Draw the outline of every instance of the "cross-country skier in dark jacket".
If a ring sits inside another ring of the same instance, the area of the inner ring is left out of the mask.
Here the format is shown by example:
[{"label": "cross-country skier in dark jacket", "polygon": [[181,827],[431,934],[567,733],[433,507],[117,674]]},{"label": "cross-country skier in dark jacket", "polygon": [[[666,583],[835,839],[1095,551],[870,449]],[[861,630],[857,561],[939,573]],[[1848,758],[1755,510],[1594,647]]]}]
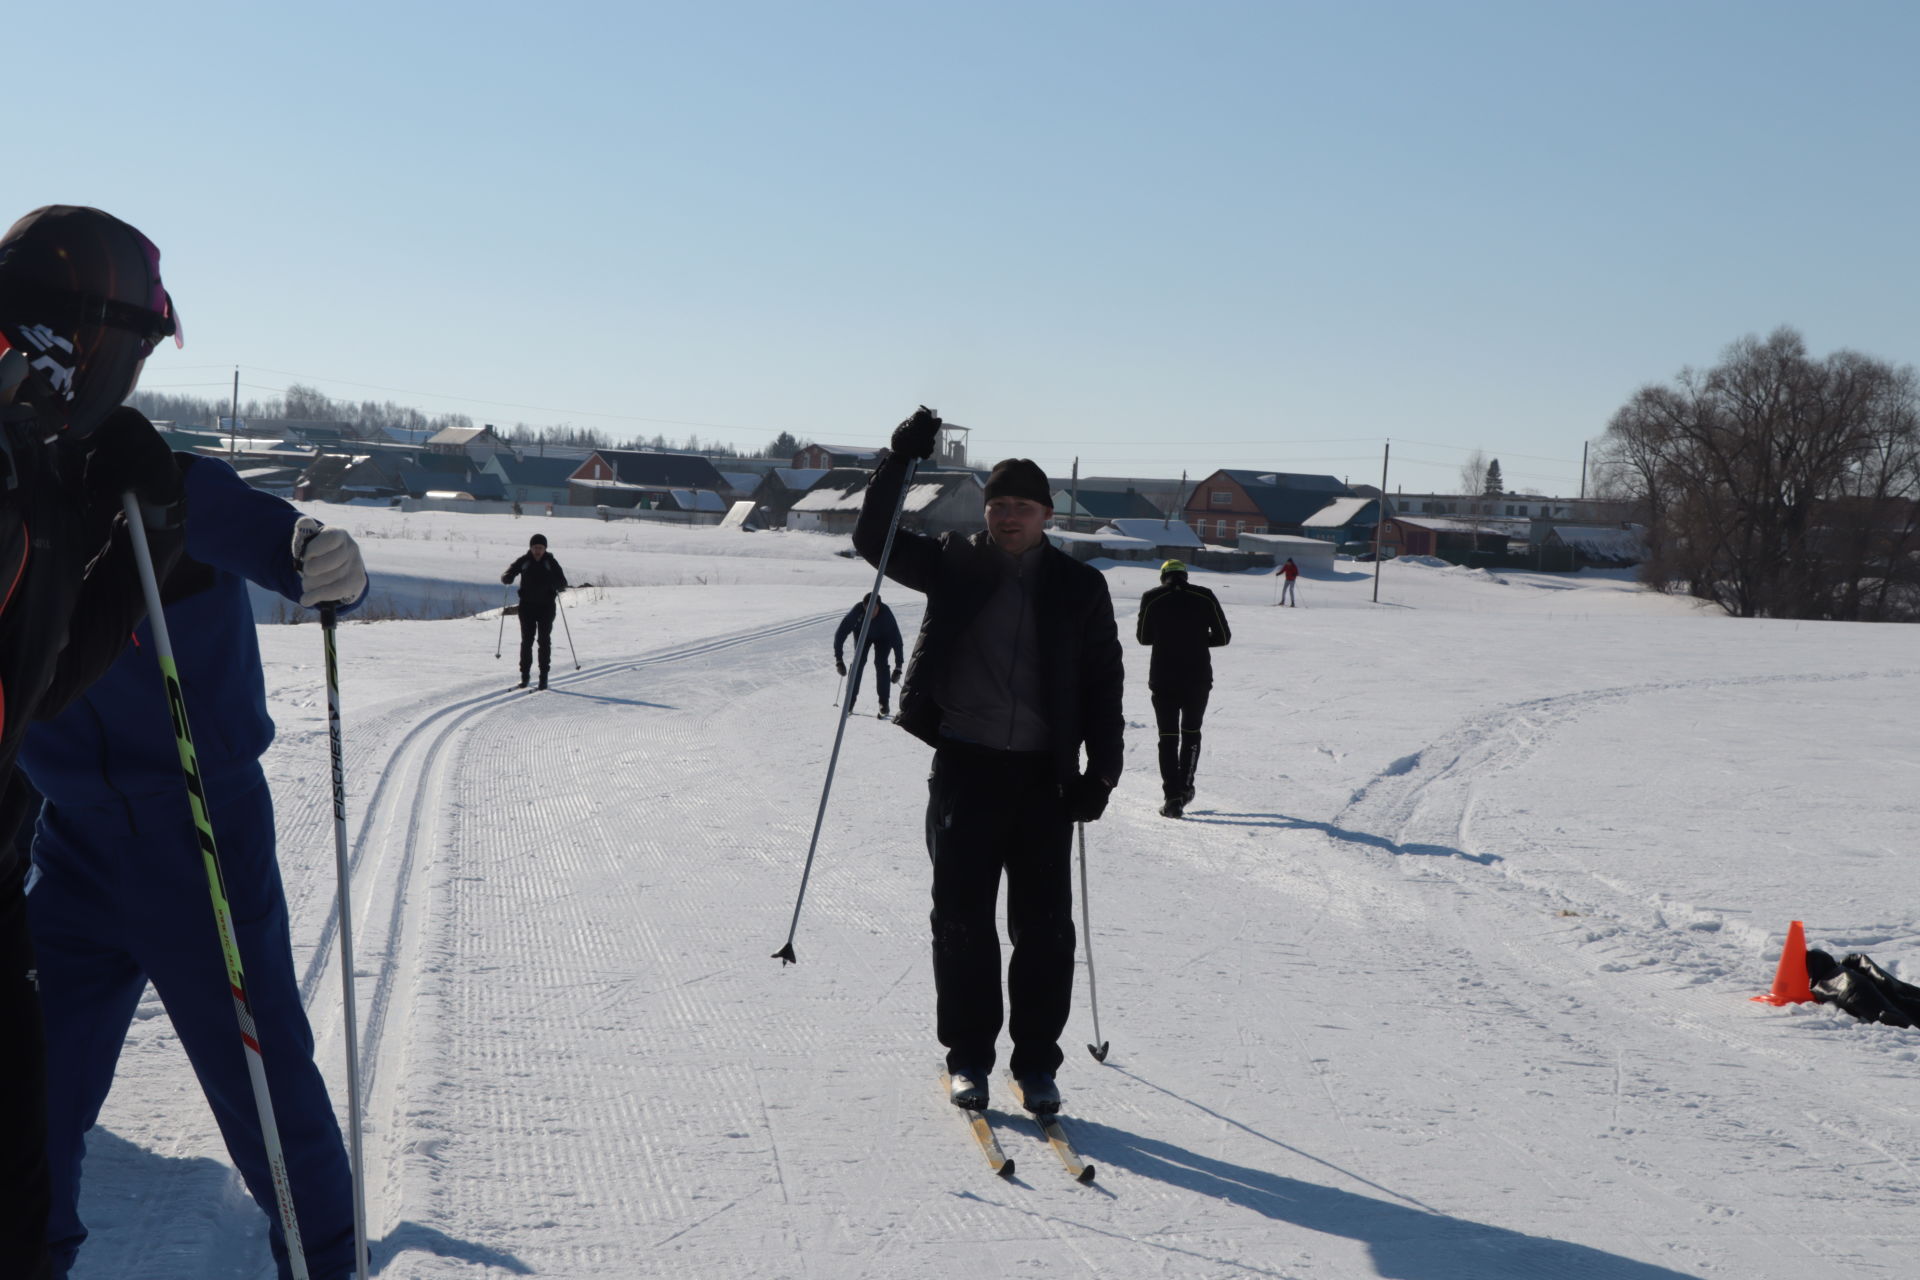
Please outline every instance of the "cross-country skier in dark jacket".
[{"label": "cross-country skier in dark jacket", "polygon": [[139,412],[120,407],[157,343],[178,331],[177,316],[159,277],[157,248],[134,228],[96,209],[51,205],[27,214],[0,237],[0,563],[0,898],[0,1277],[36,1280],[51,1274],[45,1241],[48,1205],[43,1041],[24,893],[26,863],[16,850],[15,834],[33,796],[14,764],[31,720],[54,714],[111,664],[144,612],[131,531],[120,512],[122,492],[134,492],[157,571],[165,573],[181,553],[184,500],[164,442]]},{"label": "cross-country skier in dark jacket", "polygon": [[[1099,818],[1122,769],[1124,670],[1111,601],[1103,575],[1048,545],[1043,528],[1051,513],[1051,491],[1042,469],[1026,459],[1008,459],[995,466],[985,487],[987,531],[972,537],[898,531],[886,575],[926,596],[926,610],[901,691],[899,724],[935,747],[926,823],[933,875],[932,941],[939,1041],[945,1046],[955,1105],[983,1109],[1003,1016],[995,902],[1004,872],[1012,956],[1007,972],[1011,1068],[1028,1108],[1045,1113],[1060,1107],[1054,1076],[1063,1059],[1058,1042],[1069,1012],[1075,952],[1070,866],[1073,824]],[[932,456],[941,421],[924,407],[893,433],[891,451],[872,475],[854,536],[856,550],[877,565],[904,481],[907,461]]]},{"label": "cross-country skier in dark jacket", "polygon": [[[902,672],[903,640],[893,613],[884,603],[874,601],[869,592],[845,617],[835,633],[834,646],[836,672],[843,676],[848,672],[842,653],[845,642],[851,637],[857,644],[863,617],[871,612],[873,621],[868,625],[866,654],[855,654],[855,663],[846,696],[849,709],[857,697],[866,655],[872,655],[876,669],[876,683],[881,719],[889,715],[890,684],[899,680]],[[888,660],[889,652],[892,658],[891,671]]]},{"label": "cross-country skier in dark jacket", "polygon": [[529,686],[534,645],[537,637],[539,664],[539,690],[547,689],[551,654],[551,629],[555,616],[558,594],[568,588],[566,577],[557,559],[549,554],[545,535],[536,533],[530,538],[528,551],[512,563],[501,578],[502,584],[511,584],[517,576],[520,580],[518,614],[521,632],[519,688]]},{"label": "cross-country skier in dark jacket", "polygon": [[[28,897],[47,1030],[48,1147],[53,1199],[48,1233],[56,1277],[65,1276],[87,1234],[78,1212],[84,1140],[109,1093],[117,1058],[142,992],[151,980],[199,1080],[235,1163],[269,1221],[269,1242],[282,1278],[292,1275],[248,1066],[240,1045],[225,962],[149,625],[143,622],[108,673],[56,718],[29,731],[20,766],[44,797],[33,844],[34,882]],[[162,594],[240,955],[307,1262],[312,1280],[340,1280],[355,1267],[350,1169],[329,1096],[317,1066],[291,949],[287,906],[276,860],[273,803],[259,760],[272,738],[248,581],[303,604],[358,605],[368,586],[359,551],[346,531],[323,527],[282,500],[253,489],[221,460],[174,454],[187,494],[186,554],[164,581]]]},{"label": "cross-country skier in dark jacket", "polygon": [[1212,685],[1211,648],[1230,644],[1231,632],[1217,598],[1210,590],[1190,584],[1185,564],[1170,559],[1161,566],[1161,585],[1143,595],[1135,626],[1138,643],[1152,647],[1149,686],[1158,729],[1158,755],[1165,799],[1161,815],[1178,819],[1192,799],[1201,741],[1201,728]]}]

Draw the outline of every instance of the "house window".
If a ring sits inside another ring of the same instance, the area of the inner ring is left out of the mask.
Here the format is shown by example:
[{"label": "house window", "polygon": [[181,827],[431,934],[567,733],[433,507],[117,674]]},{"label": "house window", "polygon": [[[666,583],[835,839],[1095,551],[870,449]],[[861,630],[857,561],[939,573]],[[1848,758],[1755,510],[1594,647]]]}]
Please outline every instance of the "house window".
[{"label": "house window", "polygon": [[1246,531],[1246,521],[1242,520],[1235,521],[1235,535],[1236,539]]},{"label": "house window", "polygon": [[1223,518],[1216,521],[1216,536],[1217,540],[1224,541],[1227,535],[1227,521]]},{"label": "house window", "polygon": [[1267,532],[1267,528],[1264,524],[1254,525],[1252,532],[1257,535],[1265,534]]},{"label": "house window", "polygon": [[1210,494],[1211,504],[1217,506],[1231,506],[1233,499],[1232,491],[1213,490]]}]

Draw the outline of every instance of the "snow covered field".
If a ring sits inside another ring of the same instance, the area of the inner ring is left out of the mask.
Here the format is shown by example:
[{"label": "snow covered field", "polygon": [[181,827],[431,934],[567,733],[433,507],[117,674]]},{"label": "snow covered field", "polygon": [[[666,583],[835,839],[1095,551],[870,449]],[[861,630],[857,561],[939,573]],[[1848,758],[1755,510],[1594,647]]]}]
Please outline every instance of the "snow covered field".
[{"label": "snow covered field", "polygon": [[[497,611],[450,620],[357,622],[341,629],[372,1229],[380,1277],[1285,1277],[1289,1280],[1618,1280],[1908,1277],[1920,1270],[1920,1032],[1864,1026],[1826,1008],[1760,1006],[1789,920],[1805,919],[1811,946],[1867,951],[1910,981],[1920,977],[1920,911],[1914,888],[1920,630],[1731,620],[1609,577],[1508,575],[1389,563],[1377,606],[1367,565],[1300,582],[1298,609],[1272,609],[1272,579],[1196,574],[1224,599],[1236,641],[1219,654],[1196,803],[1183,823],[1160,818],[1144,651],[1130,645],[1132,614],[1152,569],[1107,569],[1128,648],[1128,776],[1088,841],[1105,1066],[1092,1060],[1083,972],[1061,1080],[1071,1129],[1099,1180],[1076,1186],[999,1088],[995,1116],[1018,1175],[995,1179],[938,1088],[927,941],[923,747],[861,703],[847,737],[791,969],[778,964],[838,713],[829,637],[872,576],[826,537],[314,507],[362,536],[372,571],[400,576],[404,599],[498,602],[498,573],[540,528],[574,580],[610,584],[568,597],[577,673],[557,627],[553,691],[512,694],[514,623],[496,661]],[[266,1277],[265,1218],[245,1199],[158,1003],[148,996],[90,1151],[81,1277]],[[320,638],[314,626],[262,627],[280,739],[270,755],[296,945],[326,1068],[345,1113]],[[918,597],[888,588],[904,630],[918,625]]]}]

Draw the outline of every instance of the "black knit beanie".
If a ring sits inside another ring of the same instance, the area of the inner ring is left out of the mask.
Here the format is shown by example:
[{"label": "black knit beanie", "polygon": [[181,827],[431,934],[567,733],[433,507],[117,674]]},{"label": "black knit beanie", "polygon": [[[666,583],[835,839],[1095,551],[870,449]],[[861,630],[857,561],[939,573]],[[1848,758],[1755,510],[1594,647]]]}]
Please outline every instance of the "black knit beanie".
[{"label": "black knit beanie", "polygon": [[999,497],[1009,497],[1029,499],[1052,510],[1053,500],[1048,478],[1038,465],[1029,459],[1010,458],[1001,461],[994,466],[985,486],[985,500],[989,502]]},{"label": "black knit beanie", "polygon": [[547,546],[547,539],[544,534],[536,533],[530,537],[529,543],[529,547],[534,545]]}]

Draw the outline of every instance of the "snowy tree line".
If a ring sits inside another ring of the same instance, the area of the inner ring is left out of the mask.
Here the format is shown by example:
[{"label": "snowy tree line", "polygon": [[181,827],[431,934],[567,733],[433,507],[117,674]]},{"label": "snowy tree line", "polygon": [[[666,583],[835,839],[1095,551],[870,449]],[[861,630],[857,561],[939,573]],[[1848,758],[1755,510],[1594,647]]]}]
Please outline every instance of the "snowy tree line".
[{"label": "snowy tree line", "polygon": [[[239,404],[242,421],[283,419],[348,423],[361,436],[374,439],[386,428],[433,432],[448,428],[472,428],[476,424],[468,414],[431,414],[391,401],[350,401],[333,399],[317,389],[295,383],[278,397],[246,399]],[[676,441],[661,433],[621,439],[606,431],[569,425],[535,427],[522,422],[508,427],[494,426],[497,433],[514,445],[531,445],[542,442],[588,448],[612,448],[697,453],[713,457],[738,457],[741,453],[729,443],[702,440],[696,433]],[[151,419],[213,429],[232,412],[231,400],[137,390],[129,401]]]},{"label": "snowy tree line", "polygon": [[1648,528],[1649,557],[1642,572],[1649,584],[1716,602],[1732,615],[1851,620],[1920,620],[1920,383],[1913,369],[1843,349],[1815,359],[1799,333],[1784,326],[1763,339],[1750,336],[1728,346],[1719,363],[1705,370],[1683,369],[1670,384],[1643,386],[1611,419],[1602,448],[1599,472],[1606,488],[1636,504]]}]

